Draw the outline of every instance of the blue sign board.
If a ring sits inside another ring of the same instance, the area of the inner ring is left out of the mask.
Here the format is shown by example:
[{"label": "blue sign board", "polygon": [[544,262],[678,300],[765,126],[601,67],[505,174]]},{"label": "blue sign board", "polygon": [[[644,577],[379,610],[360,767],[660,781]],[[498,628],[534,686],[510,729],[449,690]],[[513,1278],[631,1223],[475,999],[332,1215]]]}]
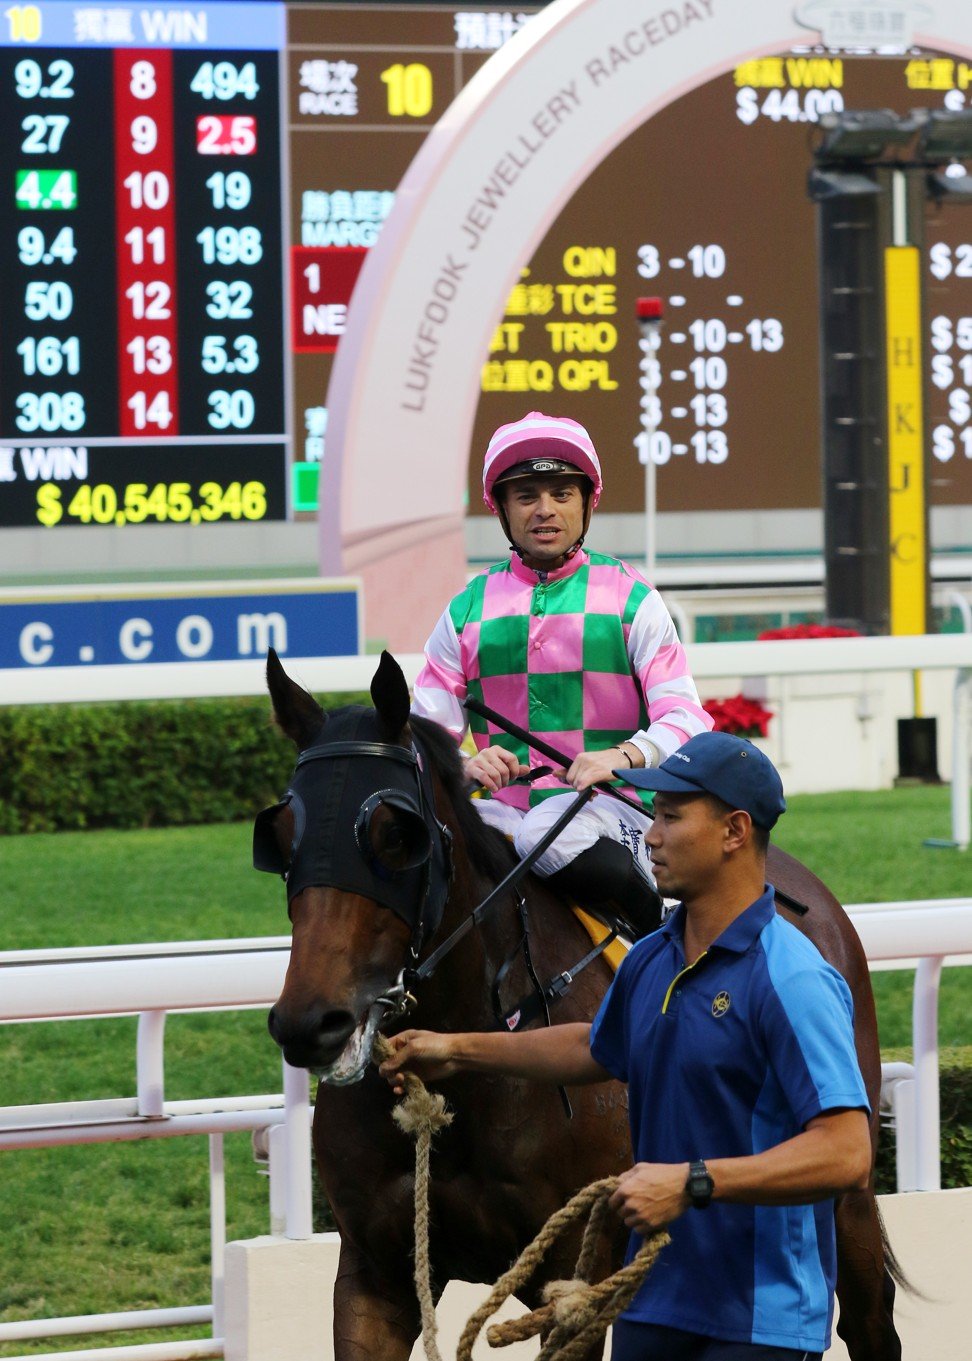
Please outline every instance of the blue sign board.
[{"label": "blue sign board", "polygon": [[272,646],[281,656],[308,657],[357,655],[361,648],[359,587],[354,581],[294,587],[270,584],[229,589],[209,588],[205,594],[180,593],[177,589],[99,591],[96,596],[68,598],[38,593],[35,597],[0,600],[0,669],[261,659]]}]

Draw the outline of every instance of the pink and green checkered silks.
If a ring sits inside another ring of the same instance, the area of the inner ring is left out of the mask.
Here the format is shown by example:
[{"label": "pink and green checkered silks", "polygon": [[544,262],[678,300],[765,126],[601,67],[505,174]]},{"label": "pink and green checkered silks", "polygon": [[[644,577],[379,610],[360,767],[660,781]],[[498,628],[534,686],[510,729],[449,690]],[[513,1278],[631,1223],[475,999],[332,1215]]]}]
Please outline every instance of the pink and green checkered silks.
[{"label": "pink and green checkered silks", "polygon": [[[712,726],[701,705],[670,615],[654,589],[628,564],[602,554],[581,552],[543,580],[515,556],[474,578],[443,613],[426,647],[426,662],[416,682],[413,711],[442,723],[461,741],[468,720],[461,704],[468,694],[571,756],[647,736],[664,758],[690,737]],[[469,725],[478,749],[498,742],[529,765],[550,764],[548,759],[472,714]],[[551,777],[529,786],[502,789],[495,797],[524,810],[565,789],[563,783]],[[650,794],[632,791],[648,803]]]}]

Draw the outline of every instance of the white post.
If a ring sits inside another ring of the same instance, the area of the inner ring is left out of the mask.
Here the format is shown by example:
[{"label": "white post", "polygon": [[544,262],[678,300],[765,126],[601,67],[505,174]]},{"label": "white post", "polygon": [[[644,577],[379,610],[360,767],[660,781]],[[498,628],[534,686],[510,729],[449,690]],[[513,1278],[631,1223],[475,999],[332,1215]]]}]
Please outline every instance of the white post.
[{"label": "white post", "polygon": [[953,690],[953,712],[951,804],[952,840],[960,851],[967,851],[970,844],[970,816],[970,763],[972,759],[972,670],[962,669],[957,672]]},{"label": "white post", "polygon": [[161,1119],[164,1114],[164,1035],[166,1014],[163,1009],[139,1013],[136,1046],[136,1073],[138,1114],[144,1117]]},{"label": "white post", "polygon": [[914,1050],[918,1189],[925,1191],[941,1190],[939,1082],[938,1051],[938,996],[943,957],[935,956],[920,959],[916,970],[913,1003],[913,1038]]},{"label": "white post", "polygon": [[896,1190],[900,1193],[917,1191],[919,1187],[916,1122],[915,1080],[911,1078],[895,1081],[892,1090],[892,1108],[894,1117],[896,1148]]},{"label": "white post", "polygon": [[284,1236],[287,1219],[287,1144],[288,1132],[286,1124],[278,1124],[270,1127],[268,1131],[269,1212],[270,1222],[270,1234],[274,1236]]},{"label": "white post", "polygon": [[209,1135],[210,1202],[211,1278],[213,1317],[213,1338],[223,1338],[225,1328],[225,1278],[226,1210],[224,1148],[223,1136],[217,1133]]},{"label": "white post", "polygon": [[293,1068],[283,1060],[285,1111],[285,1125],[287,1132],[286,1179],[286,1220],[285,1237],[293,1239],[308,1239],[312,1233],[312,1207],[311,1152],[308,1072],[304,1069]]},{"label": "white post", "polygon": [[655,434],[660,423],[660,404],[657,394],[660,383],[660,366],[658,357],[662,311],[662,300],[658,298],[638,298],[637,313],[639,323],[641,360],[639,367],[642,394],[640,402],[642,433],[636,441],[644,468],[645,498],[645,576],[650,582],[654,579],[656,563],[656,537],[655,533],[657,508],[656,485],[656,466],[654,456]]}]

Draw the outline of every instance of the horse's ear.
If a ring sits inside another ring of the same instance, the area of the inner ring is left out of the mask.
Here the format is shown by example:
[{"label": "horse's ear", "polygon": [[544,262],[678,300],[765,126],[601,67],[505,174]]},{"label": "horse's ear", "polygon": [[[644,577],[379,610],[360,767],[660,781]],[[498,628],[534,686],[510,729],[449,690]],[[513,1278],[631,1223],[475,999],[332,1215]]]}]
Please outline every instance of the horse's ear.
[{"label": "horse's ear", "polygon": [[388,651],[382,651],[378,668],[371,682],[370,693],[379,718],[389,737],[396,738],[402,733],[408,721],[410,705],[408,686],[400,666]]},{"label": "horse's ear", "polygon": [[319,733],[326,720],[326,714],[314,698],[287,675],[274,649],[270,647],[267,654],[266,676],[268,688],[272,701],[275,720],[286,736],[290,737],[300,751],[309,745]]}]

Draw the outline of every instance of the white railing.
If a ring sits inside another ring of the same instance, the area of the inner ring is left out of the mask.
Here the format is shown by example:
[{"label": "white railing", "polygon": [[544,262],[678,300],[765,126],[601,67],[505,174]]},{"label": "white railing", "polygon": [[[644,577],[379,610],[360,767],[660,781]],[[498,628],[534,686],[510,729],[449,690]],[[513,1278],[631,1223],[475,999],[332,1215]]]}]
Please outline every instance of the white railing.
[{"label": "white railing", "polygon": [[[288,936],[245,940],[0,953],[0,1024],[138,1014],[135,1096],[110,1099],[0,1108],[0,1150],[207,1133],[210,1141],[212,1305],[0,1323],[0,1342],[125,1329],[212,1323],[214,1337],[200,1342],[162,1343],[108,1350],[125,1361],[184,1361],[223,1354],[225,1208],[221,1136],[230,1129],[269,1131],[271,1230],[289,1238],[307,1238],[311,1232],[309,1107],[307,1073],[284,1066],[284,1093],[171,1102],[164,1097],[164,1024],[166,1012],[265,1007],[280,993],[289,953]],[[972,898],[855,905],[848,908],[871,963],[904,967],[918,960],[913,1007],[914,1066],[886,1065],[884,1076],[897,1121],[899,1190],[940,1190],[940,1134],[937,1017],[939,980],[945,957],[972,956]],[[97,1352],[66,1354],[87,1359]]]},{"label": "white railing", "polygon": [[211,1274],[212,1304],[0,1323],[0,1343],[85,1333],[211,1323],[213,1336],[201,1342],[165,1343],[110,1349],[117,1361],[188,1361],[223,1355],[225,1226],[224,1134],[234,1130],[265,1131],[269,1147],[270,1231],[298,1240],[312,1233],[310,1127],[307,1072],[283,1065],[283,1093],[166,1101],[164,1089],[164,1031],[167,1012],[267,1007],[281,991],[290,949],[290,937],[262,939],[0,953],[0,1022],[13,1023],[138,1015],[135,1096],[0,1108],[0,1151],[206,1134],[209,1141]]},{"label": "white railing", "polygon": [[899,1191],[932,1191],[941,1189],[938,1011],[940,976],[947,957],[972,955],[972,898],[850,905],[847,909],[871,963],[897,961],[903,968],[917,960],[912,1009],[913,1073],[904,1072],[901,1065],[886,1065],[883,1073],[885,1096],[893,1112],[897,1135],[897,1186]]}]

